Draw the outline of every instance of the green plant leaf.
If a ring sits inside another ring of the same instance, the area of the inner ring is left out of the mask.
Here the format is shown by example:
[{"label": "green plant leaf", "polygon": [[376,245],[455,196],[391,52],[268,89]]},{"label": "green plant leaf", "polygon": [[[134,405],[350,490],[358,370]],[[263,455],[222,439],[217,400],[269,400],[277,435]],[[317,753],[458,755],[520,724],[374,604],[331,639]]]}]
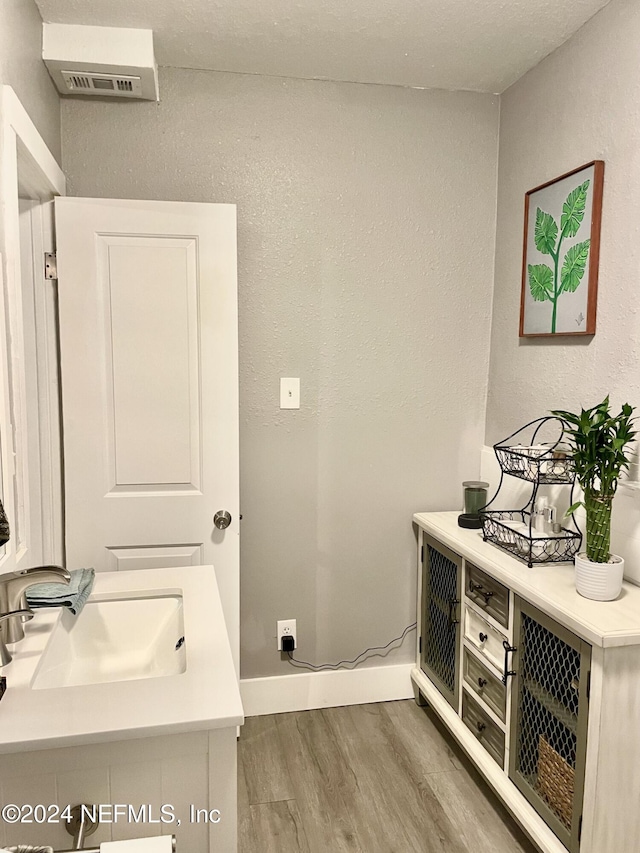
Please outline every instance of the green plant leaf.
[{"label": "green plant leaf", "polygon": [[561,275],[561,292],[575,292],[579,285],[584,275],[589,254],[590,246],[590,240],[586,240],[571,247],[566,254],[563,265]]},{"label": "green plant leaf", "polygon": [[581,507],[585,505],[582,501],[578,501],[571,505],[566,511],[563,517],[567,518],[577,511]]},{"label": "green plant leaf", "polygon": [[561,225],[563,237],[572,237],[576,235],[582,223],[584,217],[588,190],[591,181],[586,181],[571,192],[564,203],[561,218]]},{"label": "green plant leaf", "polygon": [[561,418],[565,425],[565,435],[571,440],[573,461],[578,481],[584,492],[587,517],[598,507],[598,501],[611,498],[616,491],[618,478],[621,472],[629,467],[628,453],[637,433],[634,427],[637,419],[632,416],[636,409],[626,402],[618,414],[611,414],[608,395],[602,402],[589,409],[582,409],[579,414],[558,410],[551,412],[555,416]]},{"label": "green plant leaf", "polygon": [[550,300],[553,286],[553,273],[550,267],[544,264],[539,265],[528,265],[530,291],[535,301],[541,301]]},{"label": "green plant leaf", "polygon": [[535,243],[538,250],[543,254],[552,255],[555,250],[558,233],[558,227],[553,217],[549,214],[544,212],[539,208],[537,208],[535,230]]}]

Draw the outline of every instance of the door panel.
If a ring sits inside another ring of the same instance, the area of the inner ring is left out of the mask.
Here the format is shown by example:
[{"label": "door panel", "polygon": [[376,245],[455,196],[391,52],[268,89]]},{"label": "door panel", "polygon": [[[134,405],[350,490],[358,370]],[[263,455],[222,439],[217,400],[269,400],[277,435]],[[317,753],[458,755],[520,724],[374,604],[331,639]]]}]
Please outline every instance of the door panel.
[{"label": "door panel", "polygon": [[459,610],[461,595],[461,558],[445,546],[425,534],[423,539],[422,646],[421,667],[452,706],[458,713],[459,695],[458,663],[460,656],[460,632]]},{"label": "door panel", "polygon": [[164,567],[168,568],[195,565],[202,565],[204,561],[202,545],[175,545],[154,547],[108,548],[108,570],[113,571],[122,571]]},{"label": "door panel", "polygon": [[586,753],[588,709],[588,687],[592,647],[528,603],[516,596],[514,627],[514,682],[512,688],[510,762],[508,775],[571,853],[578,853]]},{"label": "door panel", "polygon": [[197,246],[195,239],[181,241],[153,238],[112,238],[102,235],[97,239],[106,322],[110,416],[114,420],[110,454],[114,463],[114,487],[131,487],[131,492],[164,485],[168,489],[177,486],[200,489],[201,447],[199,392],[200,387]]},{"label": "door panel", "polygon": [[[214,564],[236,663],[238,659],[239,562],[237,302],[235,206],[119,200],[66,198],[56,200],[65,478],[67,566],[94,566],[98,571],[173,565]],[[222,532],[213,526],[213,514],[221,508],[231,512],[232,525]]]}]

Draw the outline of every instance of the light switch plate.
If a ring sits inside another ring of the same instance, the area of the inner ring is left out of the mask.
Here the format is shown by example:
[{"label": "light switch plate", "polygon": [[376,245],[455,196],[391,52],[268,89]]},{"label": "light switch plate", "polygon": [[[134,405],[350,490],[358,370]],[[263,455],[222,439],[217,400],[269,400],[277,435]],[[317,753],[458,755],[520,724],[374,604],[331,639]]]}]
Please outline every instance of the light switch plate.
[{"label": "light switch plate", "polygon": [[300,378],[280,378],[280,409],[300,409]]}]

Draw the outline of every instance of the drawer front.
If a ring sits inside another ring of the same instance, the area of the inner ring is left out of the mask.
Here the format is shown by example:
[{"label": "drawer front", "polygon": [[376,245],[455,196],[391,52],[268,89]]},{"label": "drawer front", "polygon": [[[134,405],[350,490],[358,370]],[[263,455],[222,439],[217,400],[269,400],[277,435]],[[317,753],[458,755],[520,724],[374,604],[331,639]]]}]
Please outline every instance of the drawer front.
[{"label": "drawer front", "polygon": [[509,618],[509,590],[503,585],[486,574],[474,565],[466,562],[466,596],[503,626],[508,628]]},{"label": "drawer front", "polygon": [[502,721],[506,722],[506,688],[501,681],[494,676],[475,656],[465,649],[464,654],[463,673],[466,684],[491,708]]},{"label": "drawer front", "polygon": [[505,743],[505,737],[503,732],[467,693],[463,690],[462,718],[465,723],[488,752],[500,766],[504,767]]},{"label": "drawer front", "polygon": [[504,661],[505,649],[503,643],[506,638],[470,607],[465,607],[465,638],[501,672],[504,672]]}]

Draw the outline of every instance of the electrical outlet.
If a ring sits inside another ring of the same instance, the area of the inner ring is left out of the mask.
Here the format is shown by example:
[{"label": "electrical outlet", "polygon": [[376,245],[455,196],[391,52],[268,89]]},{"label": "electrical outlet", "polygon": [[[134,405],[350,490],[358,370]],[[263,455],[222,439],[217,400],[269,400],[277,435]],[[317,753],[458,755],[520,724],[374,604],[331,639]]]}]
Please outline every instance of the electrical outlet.
[{"label": "electrical outlet", "polygon": [[297,648],[296,633],[296,619],[291,619],[289,620],[281,620],[277,621],[277,649],[282,652],[282,636],[293,636],[294,648]]}]

